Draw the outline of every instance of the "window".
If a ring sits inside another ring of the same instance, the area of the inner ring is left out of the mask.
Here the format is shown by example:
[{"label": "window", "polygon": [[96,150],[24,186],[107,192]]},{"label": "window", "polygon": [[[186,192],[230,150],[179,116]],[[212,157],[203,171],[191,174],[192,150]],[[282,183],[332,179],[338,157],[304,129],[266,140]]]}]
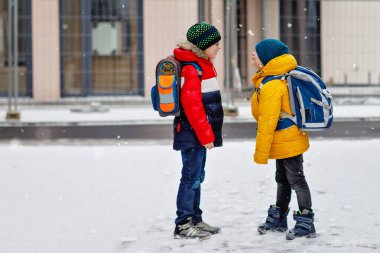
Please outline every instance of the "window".
[{"label": "window", "polygon": [[[20,96],[32,96],[32,63],[31,40],[31,0],[19,0],[18,3],[18,72],[18,88]],[[8,62],[9,62],[8,55],[8,35],[12,33],[8,33],[8,1],[0,1],[0,96],[8,96],[9,73]]]},{"label": "window", "polygon": [[289,47],[292,54],[296,57],[298,64],[313,69],[316,73],[321,74],[321,53],[320,30],[320,0],[280,0],[280,37]]},{"label": "window", "polygon": [[134,0],[61,0],[61,18],[62,70],[63,96],[88,95],[116,95],[143,94],[143,65],[142,20],[142,1]]}]

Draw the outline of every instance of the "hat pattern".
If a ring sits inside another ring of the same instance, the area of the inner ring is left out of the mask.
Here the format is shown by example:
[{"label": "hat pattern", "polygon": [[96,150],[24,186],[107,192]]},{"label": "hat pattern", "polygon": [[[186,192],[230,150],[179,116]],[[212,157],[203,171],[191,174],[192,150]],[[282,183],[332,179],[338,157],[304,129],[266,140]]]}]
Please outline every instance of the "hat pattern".
[{"label": "hat pattern", "polygon": [[189,28],[188,32],[187,33],[187,40],[193,44],[197,47],[202,50],[204,50],[221,40],[221,37],[219,31],[212,25],[202,21],[198,23]]}]

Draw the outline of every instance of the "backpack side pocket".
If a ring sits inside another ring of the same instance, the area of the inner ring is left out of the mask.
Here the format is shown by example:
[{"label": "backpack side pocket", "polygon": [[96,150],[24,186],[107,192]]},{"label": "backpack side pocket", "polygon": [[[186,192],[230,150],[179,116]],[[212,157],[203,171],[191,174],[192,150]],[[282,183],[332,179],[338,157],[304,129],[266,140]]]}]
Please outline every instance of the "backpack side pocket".
[{"label": "backpack side pocket", "polygon": [[151,98],[153,109],[156,111],[158,111],[158,103],[157,98],[158,100],[157,94],[158,90],[157,92],[157,87],[158,86],[154,85],[151,90]]}]

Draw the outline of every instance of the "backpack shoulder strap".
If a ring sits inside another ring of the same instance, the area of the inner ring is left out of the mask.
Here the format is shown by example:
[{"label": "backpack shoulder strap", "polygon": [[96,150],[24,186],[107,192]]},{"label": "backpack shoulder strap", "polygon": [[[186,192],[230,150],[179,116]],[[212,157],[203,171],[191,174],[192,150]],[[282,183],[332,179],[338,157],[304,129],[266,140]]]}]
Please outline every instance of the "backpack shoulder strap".
[{"label": "backpack shoulder strap", "polygon": [[288,74],[284,74],[286,75],[269,76],[265,77],[262,81],[259,87],[254,90],[259,93],[259,95],[262,88],[267,82],[277,79],[285,80],[287,78]]},{"label": "backpack shoulder strap", "polygon": [[[295,116],[291,115],[288,114],[282,111],[281,112],[280,117],[277,125],[276,130],[282,130],[288,128],[293,125],[297,123],[296,120]],[[268,76],[263,79],[260,85],[255,91],[259,93],[257,94],[260,94],[260,91],[264,85],[268,82],[276,79],[279,80],[286,80],[289,75],[289,73],[287,73],[283,75],[272,76]]]},{"label": "backpack shoulder strap", "polygon": [[198,75],[201,81],[202,79],[202,69],[198,63],[194,62],[181,62],[181,66],[183,67],[189,65],[193,66],[197,71]]}]

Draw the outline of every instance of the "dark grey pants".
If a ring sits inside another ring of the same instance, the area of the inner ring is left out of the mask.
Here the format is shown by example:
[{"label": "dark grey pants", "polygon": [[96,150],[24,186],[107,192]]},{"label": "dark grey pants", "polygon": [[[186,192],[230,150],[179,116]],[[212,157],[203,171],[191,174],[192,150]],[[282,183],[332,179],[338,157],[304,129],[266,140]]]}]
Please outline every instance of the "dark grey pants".
[{"label": "dark grey pants", "polygon": [[298,202],[299,210],[307,209],[311,211],[312,204],[310,190],[305,178],[303,168],[303,158],[302,154],[297,156],[283,159],[276,159],[276,174],[275,178],[277,183],[277,198],[276,205],[280,207],[283,212],[287,211],[291,198],[291,189],[295,190]]}]

